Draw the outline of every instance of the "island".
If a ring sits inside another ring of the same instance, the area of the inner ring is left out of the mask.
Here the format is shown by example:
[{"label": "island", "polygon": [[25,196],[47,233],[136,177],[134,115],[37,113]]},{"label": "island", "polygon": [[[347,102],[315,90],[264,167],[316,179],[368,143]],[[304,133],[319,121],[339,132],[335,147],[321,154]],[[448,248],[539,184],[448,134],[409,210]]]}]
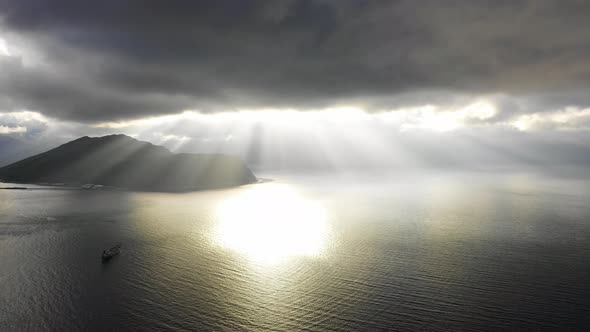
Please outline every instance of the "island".
[{"label": "island", "polygon": [[91,137],[85,136],[43,153],[35,155],[0,168],[0,182],[28,184],[58,183],[70,186],[80,186],[107,187],[146,191],[167,191],[178,192],[228,187],[242,185],[256,182],[256,177],[239,157],[220,154],[205,154],[173,153],[164,147],[141,141],[125,135],[110,135],[101,137]]}]

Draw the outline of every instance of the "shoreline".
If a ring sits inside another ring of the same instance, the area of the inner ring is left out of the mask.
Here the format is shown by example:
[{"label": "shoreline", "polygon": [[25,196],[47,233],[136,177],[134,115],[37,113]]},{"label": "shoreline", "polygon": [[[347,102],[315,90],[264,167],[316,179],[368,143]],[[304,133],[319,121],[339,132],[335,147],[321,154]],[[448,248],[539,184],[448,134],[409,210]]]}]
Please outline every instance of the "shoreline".
[{"label": "shoreline", "polygon": [[[36,187],[12,186],[14,183],[7,182],[10,186],[6,187],[0,187],[0,190],[70,190],[93,191],[107,191],[130,192],[166,193],[182,193],[202,191],[213,190],[218,190],[234,188],[248,185],[265,183],[274,181],[273,179],[265,178],[257,178],[255,182],[241,184],[233,186],[216,187],[208,188],[196,188],[193,190],[147,190],[142,190],[127,188],[91,184],[79,185],[73,185],[62,183],[23,183],[23,185],[31,185]],[[4,183],[0,181],[0,186]]]}]

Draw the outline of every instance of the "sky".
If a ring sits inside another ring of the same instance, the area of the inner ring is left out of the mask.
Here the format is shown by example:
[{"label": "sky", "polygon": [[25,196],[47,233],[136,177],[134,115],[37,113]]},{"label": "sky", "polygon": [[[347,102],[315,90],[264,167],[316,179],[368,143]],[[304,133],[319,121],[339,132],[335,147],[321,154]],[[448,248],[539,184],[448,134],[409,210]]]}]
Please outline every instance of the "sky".
[{"label": "sky", "polygon": [[590,69],[590,2],[581,0],[532,0],[364,1],[360,0],[190,1],[78,1],[0,0],[0,163],[83,136],[122,133],[182,152],[217,152],[237,154],[260,167],[366,166],[370,165],[486,168],[568,166],[586,169],[590,164]]}]

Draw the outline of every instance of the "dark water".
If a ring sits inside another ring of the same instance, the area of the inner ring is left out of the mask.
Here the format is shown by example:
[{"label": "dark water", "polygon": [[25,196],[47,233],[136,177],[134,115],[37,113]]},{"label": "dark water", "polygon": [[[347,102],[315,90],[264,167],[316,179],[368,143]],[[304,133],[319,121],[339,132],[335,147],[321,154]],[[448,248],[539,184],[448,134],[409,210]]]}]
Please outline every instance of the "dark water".
[{"label": "dark water", "polygon": [[[0,191],[0,331],[80,330],[267,330],[286,331],[309,330],[325,331],[398,330],[590,330],[590,187],[587,181],[518,175],[494,177],[480,175],[405,177],[387,179],[302,177],[274,175],[276,181],[226,190],[179,194],[106,192],[45,189],[21,191]],[[123,243],[123,254],[102,265],[99,253],[118,242]]]}]

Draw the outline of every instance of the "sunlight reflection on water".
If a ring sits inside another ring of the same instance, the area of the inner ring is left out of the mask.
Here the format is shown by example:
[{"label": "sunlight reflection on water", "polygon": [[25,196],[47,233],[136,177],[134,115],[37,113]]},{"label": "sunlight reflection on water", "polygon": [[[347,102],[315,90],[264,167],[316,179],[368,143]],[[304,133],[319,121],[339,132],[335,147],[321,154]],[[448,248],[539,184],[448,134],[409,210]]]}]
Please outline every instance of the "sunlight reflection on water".
[{"label": "sunlight reflection on water", "polygon": [[214,234],[217,243],[224,247],[238,252],[257,262],[276,263],[294,256],[305,256],[316,257],[321,255],[328,241],[329,230],[326,210],[320,203],[304,197],[290,185],[272,183],[263,185],[255,186],[223,201],[218,205],[216,213],[217,219],[217,226]]}]

